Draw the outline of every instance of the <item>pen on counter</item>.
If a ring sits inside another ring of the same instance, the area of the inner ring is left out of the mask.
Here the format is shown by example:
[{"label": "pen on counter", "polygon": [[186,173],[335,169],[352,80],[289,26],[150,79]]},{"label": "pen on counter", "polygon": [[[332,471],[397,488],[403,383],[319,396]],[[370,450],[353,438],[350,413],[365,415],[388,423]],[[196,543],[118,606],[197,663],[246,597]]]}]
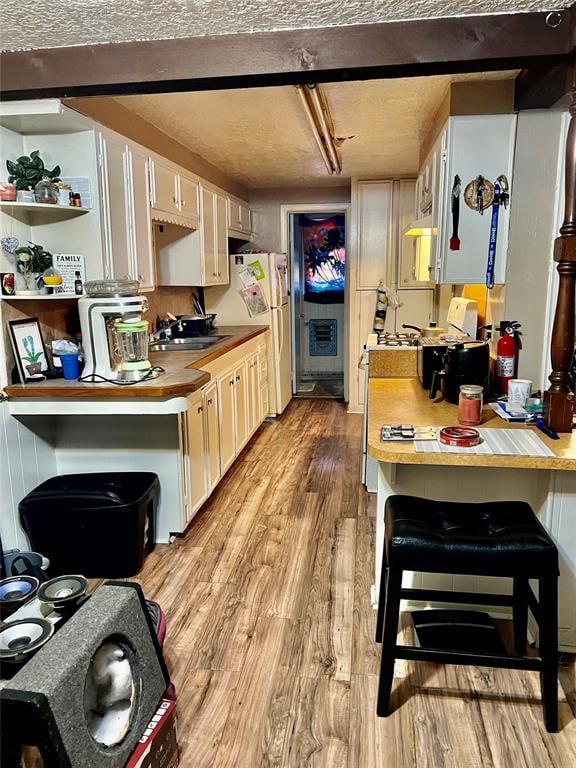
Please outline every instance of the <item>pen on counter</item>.
[{"label": "pen on counter", "polygon": [[545,434],[552,439],[560,439],[557,433],[546,425],[541,419],[534,419],[534,423],[537,428]]}]

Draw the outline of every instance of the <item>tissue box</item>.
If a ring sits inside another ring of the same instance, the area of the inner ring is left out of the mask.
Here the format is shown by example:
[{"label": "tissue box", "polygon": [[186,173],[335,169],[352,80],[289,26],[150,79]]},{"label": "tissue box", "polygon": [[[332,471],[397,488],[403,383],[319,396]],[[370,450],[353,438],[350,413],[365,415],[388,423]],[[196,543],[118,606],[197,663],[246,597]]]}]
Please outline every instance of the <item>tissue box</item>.
[{"label": "tissue box", "polygon": [[179,764],[179,758],[177,742],[176,717],[176,702],[163,699],[134,751],[126,764],[125,768],[162,768],[176,768]]}]

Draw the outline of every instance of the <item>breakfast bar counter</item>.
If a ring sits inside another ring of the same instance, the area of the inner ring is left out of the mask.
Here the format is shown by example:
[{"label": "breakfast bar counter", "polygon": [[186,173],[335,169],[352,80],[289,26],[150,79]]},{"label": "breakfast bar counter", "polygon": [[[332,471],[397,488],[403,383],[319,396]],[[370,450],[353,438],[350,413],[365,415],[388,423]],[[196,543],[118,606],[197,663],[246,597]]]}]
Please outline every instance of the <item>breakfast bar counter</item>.
[{"label": "breakfast bar counter", "polygon": [[431,400],[417,378],[370,378],[368,390],[368,454],[378,461],[396,464],[445,465],[458,466],[556,470],[576,470],[576,434],[562,434],[557,441],[550,438],[534,427],[521,424],[511,424],[498,417],[490,407],[485,405],[482,411],[482,422],[480,428],[500,429],[531,430],[554,452],[555,457],[484,455],[460,453],[416,453],[412,442],[381,442],[379,435],[382,424],[444,427],[457,425],[457,406],[446,402],[440,398]]},{"label": "breakfast bar counter", "polygon": [[[529,503],[558,546],[560,557],[559,610],[559,644],[564,651],[576,652],[576,555],[576,473],[571,471],[576,469],[576,434],[563,434],[555,441],[532,426],[506,423],[487,406],[483,408],[481,428],[499,430],[503,428],[523,431],[532,430],[555,455],[548,457],[542,456],[417,452],[412,442],[381,442],[379,429],[384,425],[457,426],[457,407],[440,399],[431,401],[417,378],[369,378],[367,453],[377,461],[377,495],[375,561],[375,578],[371,601],[376,605],[376,585],[379,585],[384,537],[384,509],[387,498],[394,494],[412,495],[436,500],[477,502],[490,501],[523,500]],[[509,580],[472,576],[405,572],[404,587],[507,593],[510,589]],[[507,617],[506,610],[486,608],[495,615]],[[408,608],[423,608],[419,603],[407,603]]]}]

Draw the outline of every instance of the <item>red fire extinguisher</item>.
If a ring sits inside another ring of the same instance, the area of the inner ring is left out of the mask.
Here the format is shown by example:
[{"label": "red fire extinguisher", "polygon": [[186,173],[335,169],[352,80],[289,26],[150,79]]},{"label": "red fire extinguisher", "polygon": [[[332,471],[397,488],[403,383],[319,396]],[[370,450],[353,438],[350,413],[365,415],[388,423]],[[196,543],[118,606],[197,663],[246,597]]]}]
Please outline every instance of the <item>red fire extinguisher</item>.
[{"label": "red fire extinguisher", "polygon": [[495,380],[496,391],[501,394],[507,394],[509,380],[515,378],[516,373],[517,351],[518,346],[517,341],[518,329],[521,325],[515,321],[502,321],[500,325],[500,337],[497,343],[496,374],[496,382]]}]

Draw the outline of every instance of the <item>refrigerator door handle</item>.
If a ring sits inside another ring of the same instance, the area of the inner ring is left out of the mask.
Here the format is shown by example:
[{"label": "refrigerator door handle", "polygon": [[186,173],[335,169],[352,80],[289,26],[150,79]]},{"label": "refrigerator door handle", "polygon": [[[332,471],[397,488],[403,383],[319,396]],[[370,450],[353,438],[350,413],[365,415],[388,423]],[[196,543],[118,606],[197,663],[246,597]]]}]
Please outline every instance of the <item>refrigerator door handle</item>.
[{"label": "refrigerator door handle", "polygon": [[284,345],[284,333],[282,313],[283,312],[281,308],[279,308],[278,311],[279,340],[278,355],[279,357]]},{"label": "refrigerator door handle", "polygon": [[275,264],[274,268],[274,272],[275,278],[273,287],[275,296],[274,297],[274,305],[279,307],[282,303],[282,281],[281,274],[279,269]]}]

